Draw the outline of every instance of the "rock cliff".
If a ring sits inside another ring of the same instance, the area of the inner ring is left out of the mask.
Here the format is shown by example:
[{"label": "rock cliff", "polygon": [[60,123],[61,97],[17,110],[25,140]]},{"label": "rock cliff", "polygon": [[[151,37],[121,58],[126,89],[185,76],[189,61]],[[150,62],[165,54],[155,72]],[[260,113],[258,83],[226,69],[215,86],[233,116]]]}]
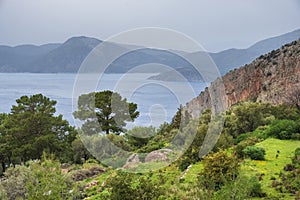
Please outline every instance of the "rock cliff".
[{"label": "rock cliff", "polygon": [[198,96],[186,104],[185,108],[194,117],[198,117],[204,109],[211,108],[212,102],[212,98],[211,91],[218,91],[221,87],[223,82],[225,90],[224,95],[215,96],[213,99],[216,101],[216,96],[218,101],[223,101],[226,109],[240,101],[250,100],[250,99],[258,101],[267,102],[274,104],[279,104],[286,101],[287,94],[290,94],[295,88],[300,87],[300,39],[285,45],[280,48],[258,58],[251,63],[244,66],[238,69],[231,71],[222,77],[223,81],[219,80],[215,81]]}]

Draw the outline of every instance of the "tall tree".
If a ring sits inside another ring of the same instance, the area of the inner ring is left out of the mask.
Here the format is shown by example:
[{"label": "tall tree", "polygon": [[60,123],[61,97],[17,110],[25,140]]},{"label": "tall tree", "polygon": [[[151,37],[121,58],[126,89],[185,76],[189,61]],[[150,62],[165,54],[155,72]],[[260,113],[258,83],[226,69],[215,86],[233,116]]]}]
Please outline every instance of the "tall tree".
[{"label": "tall tree", "polygon": [[85,134],[92,135],[101,132],[105,132],[107,135],[111,132],[118,134],[125,131],[124,127],[125,127],[127,122],[136,120],[135,119],[139,116],[139,112],[137,110],[137,104],[131,102],[127,102],[127,99],[120,96],[120,94],[107,90],[106,91],[96,92],[80,95],[78,102],[78,111],[74,111],[74,117],[82,121],[82,128]]},{"label": "tall tree", "polygon": [[8,163],[9,152],[7,151],[8,147],[6,143],[6,132],[3,124],[7,116],[8,115],[4,113],[0,113],[0,157],[1,167],[0,174],[1,174],[5,171],[6,163],[7,161]]},{"label": "tall tree", "polygon": [[2,125],[5,132],[6,147],[5,150],[9,156],[10,162],[17,163],[26,161],[30,159],[37,159],[41,157],[43,151],[56,154],[59,157],[64,161],[68,160],[71,154],[71,143],[76,137],[76,133],[73,127],[71,127],[67,121],[62,119],[62,115],[55,116],[56,108],[55,110],[56,101],[50,99],[40,94],[29,96],[23,96],[16,100],[17,104],[11,107],[11,112],[4,120]]}]

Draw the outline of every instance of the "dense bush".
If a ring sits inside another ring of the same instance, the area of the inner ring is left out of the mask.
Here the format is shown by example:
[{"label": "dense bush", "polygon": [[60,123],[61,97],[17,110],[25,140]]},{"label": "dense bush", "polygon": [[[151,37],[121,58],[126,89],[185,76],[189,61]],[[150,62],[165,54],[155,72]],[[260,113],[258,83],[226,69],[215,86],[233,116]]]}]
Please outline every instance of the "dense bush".
[{"label": "dense bush", "polygon": [[242,141],[235,146],[235,152],[238,158],[244,158],[245,156],[244,152],[243,151],[246,147],[255,145],[255,144],[260,141],[256,138],[254,137],[250,137]]},{"label": "dense bush", "polygon": [[300,132],[300,125],[299,121],[287,120],[277,120],[273,122],[266,131],[267,135],[270,136],[275,137],[279,139],[292,139],[292,136],[296,137],[295,136],[296,134]]},{"label": "dense bush", "polygon": [[260,103],[248,102],[242,102],[235,106],[229,111],[228,110],[226,118],[225,127],[226,131],[236,137],[241,134],[251,132],[253,131],[260,126],[263,126],[269,124],[271,120],[270,120],[273,113],[272,110],[272,106],[269,104]]},{"label": "dense bush", "polygon": [[79,137],[77,137],[72,143],[73,160],[73,162],[77,164],[81,164],[85,161],[92,157],[92,156],[86,148]]},{"label": "dense bush", "polygon": [[203,165],[203,169],[202,172],[200,172],[199,176],[199,180],[202,186],[206,188],[208,188],[214,190],[220,189],[222,185],[228,181],[235,180],[239,173],[239,163],[237,158],[234,154],[230,155],[225,151],[219,151],[219,152],[212,154],[207,155],[202,161]]},{"label": "dense bush", "polygon": [[253,160],[264,160],[265,158],[264,159],[265,153],[265,149],[261,148],[262,147],[251,146],[247,146],[243,151],[244,155],[252,159]]}]

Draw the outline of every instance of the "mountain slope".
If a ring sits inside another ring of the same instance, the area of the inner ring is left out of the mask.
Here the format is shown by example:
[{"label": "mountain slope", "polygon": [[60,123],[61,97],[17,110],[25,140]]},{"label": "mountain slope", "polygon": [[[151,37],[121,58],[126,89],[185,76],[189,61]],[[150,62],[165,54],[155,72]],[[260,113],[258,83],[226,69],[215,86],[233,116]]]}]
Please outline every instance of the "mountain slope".
[{"label": "mountain slope", "polygon": [[98,45],[101,41],[93,38],[83,37],[73,37],[68,40],[64,43],[55,49],[44,55],[32,61],[29,65],[25,67],[26,71],[33,72],[42,72],[46,73],[61,72],[76,72],[84,59],[89,54],[92,49]]},{"label": "mountain slope", "polygon": [[[258,101],[265,101],[270,102],[273,104],[279,104],[285,102],[287,94],[291,94],[295,88],[300,87],[300,40],[297,40],[280,48],[258,58],[250,64],[248,64],[238,69],[231,71],[222,77],[225,88],[225,94],[217,97],[214,101],[224,101],[227,110],[232,105],[244,100],[255,99]],[[200,95],[188,103],[187,103],[185,107],[194,117],[198,117],[203,111],[211,107],[212,102],[209,91],[217,91],[216,94],[224,94],[220,89],[223,81],[217,80],[212,83],[210,87],[205,89]]]}]

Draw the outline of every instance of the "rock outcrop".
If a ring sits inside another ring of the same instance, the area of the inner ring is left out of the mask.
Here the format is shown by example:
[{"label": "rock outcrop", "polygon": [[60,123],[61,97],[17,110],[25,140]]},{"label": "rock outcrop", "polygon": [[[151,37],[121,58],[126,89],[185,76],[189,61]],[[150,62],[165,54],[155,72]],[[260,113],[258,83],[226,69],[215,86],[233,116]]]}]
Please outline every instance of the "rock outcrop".
[{"label": "rock outcrop", "polygon": [[133,167],[140,163],[140,158],[139,160],[138,154],[134,153],[136,154],[132,154],[127,160],[124,166],[123,167],[123,168],[128,169]]},{"label": "rock outcrop", "polygon": [[159,150],[153,151],[148,154],[145,158],[145,162],[154,162],[165,161],[169,161],[168,156],[172,151],[173,150],[165,149],[161,149]]},{"label": "rock outcrop", "polygon": [[197,97],[186,104],[185,109],[194,117],[198,117],[205,110],[212,107],[211,92],[214,91],[218,91],[224,83],[225,92],[224,95],[214,96],[214,101],[223,101],[226,108],[227,109],[238,102],[252,99],[253,100],[265,102],[269,102],[276,105],[286,101],[287,94],[289,94],[296,88],[300,86],[300,40],[298,40],[282,47],[258,58],[250,64],[244,66],[238,69],[231,71],[222,77],[223,81],[219,80],[214,81],[209,88],[207,88]]}]

